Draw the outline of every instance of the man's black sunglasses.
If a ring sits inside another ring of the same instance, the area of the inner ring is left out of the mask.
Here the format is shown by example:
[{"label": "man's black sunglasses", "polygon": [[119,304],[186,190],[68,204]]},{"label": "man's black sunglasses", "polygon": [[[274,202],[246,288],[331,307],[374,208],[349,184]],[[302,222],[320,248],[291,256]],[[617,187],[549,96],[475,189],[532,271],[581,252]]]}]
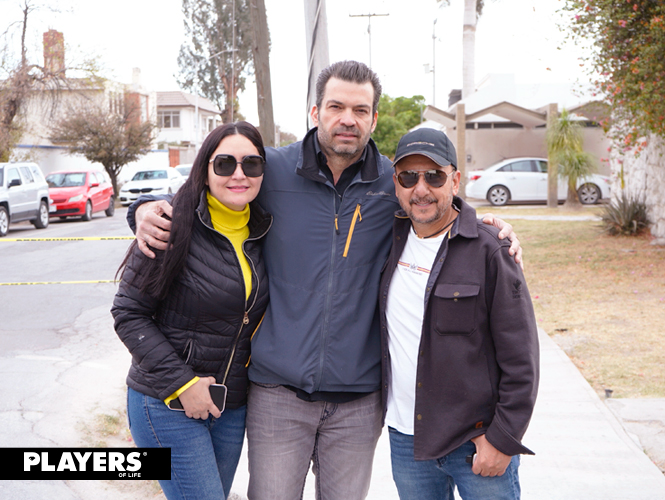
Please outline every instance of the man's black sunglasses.
[{"label": "man's black sunglasses", "polygon": [[223,154],[219,154],[208,162],[213,164],[213,169],[215,174],[221,176],[231,176],[235,171],[239,163],[246,177],[260,177],[264,172],[265,159],[258,155],[249,155],[244,157],[242,161],[238,161],[233,155]]},{"label": "man's black sunglasses", "polygon": [[453,175],[454,171],[449,174],[442,170],[433,169],[424,172],[414,171],[404,171],[397,174],[398,181],[401,186],[408,189],[413,187],[419,182],[420,175],[424,176],[426,183],[435,188],[442,187],[446,182],[448,177]]}]

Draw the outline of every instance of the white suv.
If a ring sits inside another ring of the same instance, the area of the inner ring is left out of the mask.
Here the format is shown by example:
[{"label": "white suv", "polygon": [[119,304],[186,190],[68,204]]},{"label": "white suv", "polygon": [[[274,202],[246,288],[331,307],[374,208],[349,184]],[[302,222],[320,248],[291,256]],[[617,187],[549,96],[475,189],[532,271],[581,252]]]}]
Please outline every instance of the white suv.
[{"label": "white suv", "polygon": [[8,224],[28,220],[38,229],[47,228],[49,220],[49,196],[48,187],[43,174],[38,165],[34,163],[0,163],[0,238],[8,233]]}]

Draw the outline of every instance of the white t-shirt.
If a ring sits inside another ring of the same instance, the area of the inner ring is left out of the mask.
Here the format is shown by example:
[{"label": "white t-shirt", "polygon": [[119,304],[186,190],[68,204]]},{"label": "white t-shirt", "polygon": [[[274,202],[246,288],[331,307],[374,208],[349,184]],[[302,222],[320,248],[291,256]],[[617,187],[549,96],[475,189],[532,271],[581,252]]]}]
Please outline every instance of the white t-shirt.
[{"label": "white t-shirt", "polygon": [[436,237],[423,239],[418,238],[412,227],[408,239],[392,278],[387,297],[386,315],[388,331],[388,343],[391,361],[391,381],[388,393],[386,423],[400,432],[409,435],[414,435],[415,392],[418,354],[422,328],[425,292],[431,269],[443,239],[449,235],[447,231]]}]

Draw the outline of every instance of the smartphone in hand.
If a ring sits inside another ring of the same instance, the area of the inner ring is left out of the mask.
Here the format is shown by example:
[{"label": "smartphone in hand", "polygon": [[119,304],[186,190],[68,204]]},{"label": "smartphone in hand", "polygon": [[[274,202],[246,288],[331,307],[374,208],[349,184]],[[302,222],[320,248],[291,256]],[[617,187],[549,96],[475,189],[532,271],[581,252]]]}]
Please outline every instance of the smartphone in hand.
[{"label": "smartphone in hand", "polygon": [[[224,411],[227,392],[226,386],[221,384],[211,384],[209,387],[210,394],[214,404],[222,412]],[[177,398],[170,401],[168,407],[173,410],[184,411],[181,401]]]}]

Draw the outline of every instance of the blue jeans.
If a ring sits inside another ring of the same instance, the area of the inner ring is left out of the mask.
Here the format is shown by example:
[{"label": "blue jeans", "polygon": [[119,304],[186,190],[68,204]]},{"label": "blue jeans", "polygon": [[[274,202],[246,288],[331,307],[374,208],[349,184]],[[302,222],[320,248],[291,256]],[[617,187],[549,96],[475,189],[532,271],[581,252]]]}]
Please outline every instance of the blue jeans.
[{"label": "blue jeans", "polygon": [[211,416],[206,420],[188,418],[184,412],[170,410],[162,401],[128,388],[128,399],[127,410],[130,430],[137,447],[155,448],[160,447],[171,448],[171,480],[159,480],[165,496],[169,499],[225,500],[229,494],[242,449],[245,427],[246,406],[236,409],[226,409],[218,420]]},{"label": "blue jeans", "polygon": [[401,500],[454,500],[454,487],[457,486],[459,494],[463,500],[520,500],[520,488],[518,474],[519,456],[513,456],[509,466],[503,476],[483,477],[472,472],[472,465],[466,462],[466,457],[476,452],[475,444],[469,441],[444,457],[434,460],[418,461],[414,460],[414,436],[402,434],[393,428],[389,428],[393,477]]}]

